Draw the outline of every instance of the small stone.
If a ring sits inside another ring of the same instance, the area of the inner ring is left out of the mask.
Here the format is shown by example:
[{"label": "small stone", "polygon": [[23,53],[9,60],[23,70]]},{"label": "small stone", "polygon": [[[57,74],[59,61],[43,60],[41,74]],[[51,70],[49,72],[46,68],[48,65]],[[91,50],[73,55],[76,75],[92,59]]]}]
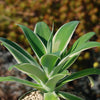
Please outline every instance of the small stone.
[{"label": "small stone", "polygon": [[21,100],[43,100],[43,96],[38,92],[40,91],[35,91],[33,92],[32,92],[28,95]]}]

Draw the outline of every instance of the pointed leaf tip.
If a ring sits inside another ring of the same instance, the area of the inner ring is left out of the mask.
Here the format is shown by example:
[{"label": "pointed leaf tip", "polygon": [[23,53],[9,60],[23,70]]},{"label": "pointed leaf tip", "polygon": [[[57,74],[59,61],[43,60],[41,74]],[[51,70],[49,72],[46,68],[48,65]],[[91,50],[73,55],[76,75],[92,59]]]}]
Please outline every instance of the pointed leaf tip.
[{"label": "pointed leaf tip", "polygon": [[43,55],[46,54],[47,50],[46,52],[46,47],[45,46],[38,36],[35,34],[34,33],[34,32],[25,26],[21,25],[19,25],[20,27],[23,31],[30,45],[38,58],[39,58]]},{"label": "pointed leaf tip", "polygon": [[52,49],[53,52],[56,52],[61,51],[61,53],[65,50],[74,32],[76,28],[79,23],[79,21],[73,21],[68,23],[67,23],[60,27],[56,33],[53,38]]},{"label": "pointed leaf tip", "polygon": [[46,47],[47,44],[48,39],[49,40],[51,33],[51,32],[47,24],[43,22],[38,22],[35,26],[34,33],[37,34],[44,44]]},{"label": "pointed leaf tip", "polygon": [[38,67],[39,65],[31,55],[22,48],[16,43],[1,37],[0,38],[0,43],[1,41],[6,48],[7,48],[17,61],[19,63],[32,63],[37,65]]}]

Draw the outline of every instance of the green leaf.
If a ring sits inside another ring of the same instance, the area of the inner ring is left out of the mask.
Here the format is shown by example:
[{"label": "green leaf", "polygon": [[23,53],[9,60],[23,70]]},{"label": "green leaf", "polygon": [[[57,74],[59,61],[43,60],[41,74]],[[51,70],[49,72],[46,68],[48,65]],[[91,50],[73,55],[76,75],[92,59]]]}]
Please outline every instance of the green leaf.
[{"label": "green leaf", "polygon": [[56,52],[61,51],[61,53],[65,50],[74,32],[74,31],[76,28],[79,22],[80,21],[73,21],[68,23],[67,23],[60,27],[58,31],[56,33],[53,38],[52,48],[52,52]]},{"label": "green leaf", "polygon": [[41,63],[43,67],[47,74],[49,74],[51,72],[55,65],[59,57],[52,54],[47,54],[43,56],[42,55],[41,62]]},{"label": "green leaf", "polygon": [[[90,32],[86,34],[81,37],[77,40],[76,41],[69,51],[68,50],[67,56],[69,54],[70,56],[69,52],[70,53],[74,51],[79,48],[79,47],[83,45],[84,47],[85,42],[89,43],[87,41],[94,35],[96,34],[94,32]],[[66,58],[66,62],[67,61],[64,65],[61,71],[62,71],[69,68],[75,61],[76,60],[80,53],[78,53],[78,55],[75,55],[68,59],[68,62]],[[90,46],[90,48],[91,48],[91,47]],[[63,63],[64,63],[64,62],[63,61]]]},{"label": "green leaf", "polygon": [[51,34],[49,41],[47,43],[47,51],[48,55],[50,53],[52,53],[52,42],[53,34]]},{"label": "green leaf", "polygon": [[54,25],[53,23],[52,30],[52,31],[49,39],[47,43],[47,51],[48,55],[50,53],[52,53],[52,42],[54,29]]},{"label": "green leaf", "polygon": [[64,72],[60,74],[57,74],[53,76],[50,78],[49,79],[45,85],[51,90],[49,91],[54,91],[56,85],[58,81],[64,77],[64,76],[68,73]]},{"label": "green leaf", "polygon": [[0,40],[4,46],[8,49],[17,61],[19,63],[27,63],[36,64],[34,65],[41,67],[39,65],[31,55],[22,48],[17,44],[11,41],[4,38],[0,37]]},{"label": "green leaf", "polygon": [[77,79],[90,75],[95,74],[100,75],[100,69],[90,68],[88,69],[87,69],[74,73],[71,75],[66,77],[60,81],[59,82],[57,85],[58,86],[57,89],[59,89],[65,84],[68,82],[72,81],[76,79]]},{"label": "green leaf", "polygon": [[42,70],[38,67],[34,65],[28,63],[25,63],[21,64],[15,65],[15,69],[16,68],[21,71],[25,73],[30,75],[30,74],[34,75],[38,78],[43,82],[44,82],[48,79],[47,78],[44,72],[42,71],[44,70]]},{"label": "green leaf", "polygon": [[27,81],[27,80],[20,79],[15,77],[9,76],[5,77],[0,77],[0,82],[7,81],[11,81],[18,82],[22,84],[26,85],[30,87],[36,88],[40,90],[43,90],[41,86],[41,85]]},{"label": "green leaf", "polygon": [[19,25],[17,26],[20,26],[24,33],[30,44],[30,45],[38,58],[39,58],[43,55],[47,53],[45,52],[47,52],[45,47],[43,43],[37,35],[33,33],[33,31],[26,27],[22,25],[17,24]]},{"label": "green leaf", "polygon": [[49,93],[44,93],[44,100],[60,100],[58,96],[57,96],[55,92],[47,92]]},{"label": "green leaf", "polygon": [[60,72],[64,71],[64,70],[69,68],[77,59],[79,55],[80,54],[76,55],[68,59],[68,60],[64,65],[60,71]]},{"label": "green leaf", "polygon": [[72,94],[65,92],[63,92],[59,91],[58,95],[64,99],[69,100],[83,100],[83,99]]},{"label": "green leaf", "polygon": [[86,43],[85,43],[81,46],[68,55],[61,60],[58,65],[63,65],[67,62],[65,61],[69,61],[67,60],[74,56],[77,55],[79,55],[82,51],[95,47],[99,47],[100,45],[100,43],[98,42],[88,42]]},{"label": "green leaf", "polygon": [[74,51],[70,54],[70,57],[79,53],[85,50],[95,47],[99,47],[100,45],[100,43],[98,42],[89,42],[85,43]]},{"label": "green leaf", "polygon": [[66,63],[64,62],[58,65],[52,70],[51,75],[54,75],[58,73],[59,71],[59,73],[65,70],[66,69],[67,69],[74,63],[78,56],[79,55],[76,55],[71,58],[67,60],[69,61],[66,61]]},{"label": "green leaf", "polygon": [[[32,74],[28,74],[29,78],[30,77],[38,83],[41,84],[42,81],[36,76]],[[9,71],[11,71],[14,67],[20,65],[18,64],[14,65],[13,65],[8,68]],[[23,64],[22,62],[21,64]]]},{"label": "green leaf", "polygon": [[77,40],[75,42],[71,48],[68,52],[67,55],[72,52],[79,47],[85,44],[85,42],[87,42],[91,37],[95,35],[95,33],[94,32],[90,32],[82,36]]},{"label": "green leaf", "polygon": [[48,40],[49,40],[51,33],[51,32],[47,24],[43,22],[38,22],[35,26],[34,33],[38,34],[38,35],[44,43],[46,47],[46,45]]}]

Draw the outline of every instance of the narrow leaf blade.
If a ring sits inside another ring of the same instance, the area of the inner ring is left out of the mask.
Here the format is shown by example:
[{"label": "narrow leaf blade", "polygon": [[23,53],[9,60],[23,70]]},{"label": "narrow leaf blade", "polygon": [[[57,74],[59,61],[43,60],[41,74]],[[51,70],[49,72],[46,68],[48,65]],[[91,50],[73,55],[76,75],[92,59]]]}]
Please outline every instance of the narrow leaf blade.
[{"label": "narrow leaf blade", "polygon": [[35,26],[34,33],[39,35],[39,36],[46,46],[48,40],[49,40],[51,32],[47,24],[43,22],[38,22]]},{"label": "narrow leaf blade", "polygon": [[76,60],[78,58],[79,54],[78,55],[74,55],[74,56],[68,59],[68,60],[64,65],[60,71],[60,72],[64,71],[64,70],[69,68]]},{"label": "narrow leaf blade", "polygon": [[34,64],[38,66],[39,66],[39,65],[31,55],[22,48],[17,44],[11,41],[4,38],[0,37],[0,40],[5,47],[9,50],[14,57],[18,63],[29,63]]},{"label": "narrow leaf blade", "polygon": [[52,42],[54,29],[54,24],[53,22],[52,31],[50,35],[50,37],[47,43],[47,53],[52,53]]},{"label": "narrow leaf blade", "polygon": [[38,67],[34,65],[27,63],[22,63],[24,64],[15,65],[15,69],[16,68],[21,71],[25,73],[30,75],[30,74],[34,75],[40,79],[41,81],[45,82],[47,78],[46,77],[45,73]]},{"label": "narrow leaf blade", "polygon": [[41,85],[39,85],[35,83],[30,82],[26,80],[20,79],[15,77],[9,76],[5,77],[0,77],[0,82],[7,81],[11,81],[18,82],[25,85],[35,88],[40,89],[42,89]]},{"label": "narrow leaf blade", "polygon": [[74,51],[65,57],[60,61],[58,65],[63,65],[67,62],[65,61],[69,61],[67,60],[69,59],[76,55],[79,55],[81,52],[94,47],[99,47],[100,45],[100,43],[98,42],[88,42],[86,43],[79,48],[78,48]]},{"label": "narrow leaf blade", "polygon": [[68,69],[75,61],[79,55],[76,55],[67,60],[56,66],[51,73],[51,75],[54,75],[63,71],[66,69]]},{"label": "narrow leaf blade", "polygon": [[[41,80],[36,76],[32,74],[28,74],[29,78],[30,77],[38,83],[41,84]],[[16,66],[19,66],[19,64],[15,64],[17,65],[13,65],[8,68],[9,72],[10,71]],[[23,64],[22,62],[21,64]]]},{"label": "narrow leaf blade", "polygon": [[95,35],[95,33],[94,32],[90,32],[82,36],[77,40],[75,42],[71,48],[68,52],[67,55],[72,52],[76,49],[83,45],[84,45],[84,43],[88,41],[91,37]]},{"label": "narrow leaf blade", "polygon": [[65,24],[61,27],[59,29],[56,33],[53,39],[52,48],[52,52],[56,52],[61,51],[61,53],[65,50],[74,32],[74,31],[76,28],[79,22],[77,21],[73,21],[71,22],[70,22],[66,24]]},{"label": "narrow leaf blade", "polygon": [[61,91],[57,94],[64,99],[65,99],[68,100],[66,99],[71,100],[83,100],[83,99],[72,94],[65,92],[61,92]]},{"label": "narrow leaf blade", "polygon": [[70,54],[69,53],[70,57],[74,55],[76,55],[81,52],[91,48],[98,47],[100,47],[100,43],[98,42],[86,42],[88,43],[83,43],[85,44],[81,46],[74,51]]},{"label": "narrow leaf blade", "polygon": [[74,80],[77,79],[90,75],[95,74],[100,75],[100,69],[90,68],[88,69],[87,69],[71,74],[73,75],[68,76],[63,79],[58,83],[58,87],[56,88],[60,88],[61,87],[66,83]]},{"label": "narrow leaf blade", "polygon": [[46,49],[43,43],[37,35],[33,33],[33,31],[26,27],[22,25],[17,24],[19,25],[17,26],[21,26],[20,27],[23,31],[30,44],[30,45],[38,58],[39,58],[43,55],[46,54]]}]

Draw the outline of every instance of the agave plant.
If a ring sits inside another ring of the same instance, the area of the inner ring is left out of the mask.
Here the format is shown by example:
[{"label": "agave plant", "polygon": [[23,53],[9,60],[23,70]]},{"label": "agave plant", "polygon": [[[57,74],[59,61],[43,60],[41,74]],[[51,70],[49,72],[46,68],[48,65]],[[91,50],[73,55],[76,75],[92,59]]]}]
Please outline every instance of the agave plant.
[{"label": "agave plant", "polygon": [[70,74],[68,70],[69,67],[73,64],[80,54],[83,51],[91,48],[100,46],[100,43],[96,42],[89,41],[90,38],[96,34],[94,32],[90,32],[84,35],[77,40],[76,41],[69,50],[68,48],[67,48],[71,38],[76,28],[79,23],[79,21],[73,21],[68,23],[67,23],[60,27],[53,37],[53,35],[54,25],[51,32],[50,30],[46,23],[42,22],[38,22],[35,27],[34,31],[33,31],[26,27],[22,25],[18,25],[23,31],[32,49],[36,55],[36,56],[38,59],[38,61],[37,61],[27,52],[17,44],[6,39],[1,37],[0,38],[1,43],[9,50],[19,64],[9,67],[9,70],[12,70],[13,66],[14,67],[22,72],[26,74],[34,80],[35,80],[35,82],[31,82],[26,80],[21,79],[11,76],[4,77],[0,77],[0,82],[7,81],[15,81],[28,86],[35,88],[43,93],[43,96],[44,100],[60,100],[60,97],[65,99],[68,100],[81,100],[83,99],[72,94],[70,94],[66,92],[60,91],[60,90],[64,84],[65,84],[76,79],[93,74],[100,74],[100,69],[92,68],[87,69],[77,72]]}]

